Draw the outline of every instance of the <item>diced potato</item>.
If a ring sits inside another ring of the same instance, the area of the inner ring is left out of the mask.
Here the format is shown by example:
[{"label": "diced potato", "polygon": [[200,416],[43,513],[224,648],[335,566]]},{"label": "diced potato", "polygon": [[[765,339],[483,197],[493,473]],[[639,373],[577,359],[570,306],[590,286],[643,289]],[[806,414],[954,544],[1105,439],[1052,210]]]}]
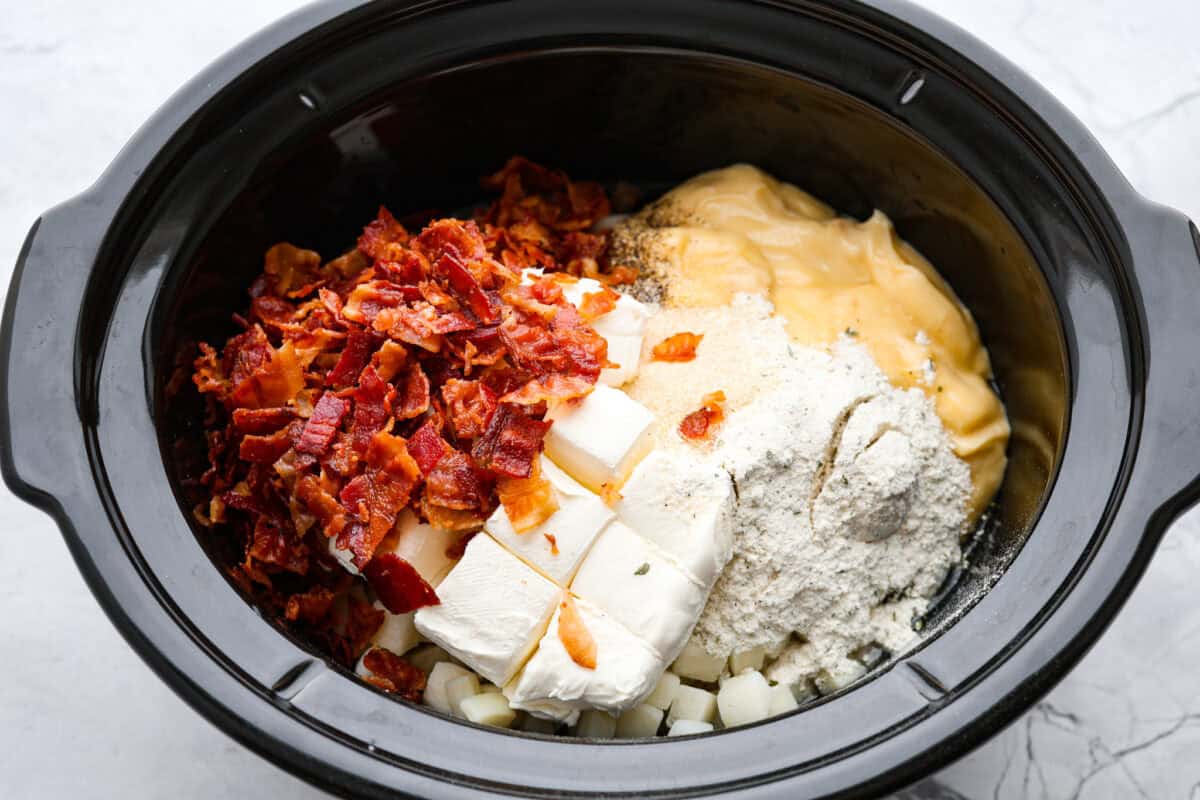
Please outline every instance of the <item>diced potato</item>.
[{"label": "diced potato", "polygon": [[702,689],[681,684],[676,689],[674,693],[667,718],[668,725],[672,725],[679,720],[688,720],[700,722],[713,722],[717,711],[717,695]]},{"label": "diced potato", "polygon": [[795,698],[790,687],[783,684],[779,684],[770,688],[769,697],[769,712],[770,716],[774,716],[782,714],[797,708],[799,704]]},{"label": "diced potato", "polygon": [[758,671],[749,671],[727,679],[717,695],[717,703],[722,722],[727,728],[746,724],[767,718],[770,714],[770,687],[766,679]]},{"label": "diced potato", "polygon": [[861,664],[850,659],[844,659],[832,669],[821,670],[814,679],[817,690],[823,695],[830,694],[844,688],[866,673],[867,668]]},{"label": "diced potato", "polygon": [[617,738],[641,738],[652,737],[656,735],[663,718],[663,711],[647,704],[642,704],[623,713],[616,721],[615,734]]},{"label": "diced potato", "polygon": [[520,723],[521,730],[532,733],[537,733],[547,735],[552,735],[557,731],[558,723],[554,721],[545,719],[526,713],[522,713]]},{"label": "diced potato", "polygon": [[444,713],[454,713],[447,692],[447,684],[454,679],[471,674],[468,670],[448,661],[444,661],[434,664],[428,676],[424,696],[424,703]]},{"label": "diced potato", "polygon": [[374,607],[385,610],[385,619],[372,638],[372,643],[376,646],[384,648],[398,655],[403,655],[415,647],[419,643],[420,638],[413,621],[414,613],[410,612],[405,614],[397,615],[387,612],[377,600]]},{"label": "diced potato", "polygon": [[510,726],[516,717],[516,713],[509,705],[507,700],[502,694],[494,693],[483,693],[474,695],[463,700],[461,704],[462,714],[467,720],[479,724],[505,728]]},{"label": "diced potato", "polygon": [[410,663],[428,675],[436,664],[442,662],[448,662],[455,663],[453,657],[443,649],[433,644],[429,644],[412,650],[405,658]]},{"label": "diced potato", "polygon": [[689,641],[685,646],[670,670],[683,678],[701,682],[710,683],[717,681],[725,667],[726,659],[722,657],[714,656],[706,652],[700,645],[693,641]]},{"label": "diced potato", "polygon": [[478,676],[470,672],[452,679],[447,682],[444,689],[447,701],[452,712],[458,716],[465,716],[462,711],[461,704],[464,700],[479,693],[479,683]]},{"label": "diced potato", "polygon": [[672,672],[665,672],[654,689],[646,698],[644,702],[662,710],[669,708],[674,696],[676,688],[680,685],[680,678]]},{"label": "diced potato", "polygon": [[765,653],[765,648],[760,646],[743,651],[735,652],[730,658],[729,663],[729,667],[731,674],[736,675],[747,670],[761,670],[764,661]]},{"label": "diced potato", "polygon": [[693,720],[681,719],[673,723],[669,729],[668,736],[675,736],[688,735],[711,732],[715,729],[711,722],[702,722]]},{"label": "diced potato", "polygon": [[575,730],[575,735],[581,737],[604,739],[611,738],[615,735],[617,726],[617,719],[605,712],[593,709],[582,712]]}]

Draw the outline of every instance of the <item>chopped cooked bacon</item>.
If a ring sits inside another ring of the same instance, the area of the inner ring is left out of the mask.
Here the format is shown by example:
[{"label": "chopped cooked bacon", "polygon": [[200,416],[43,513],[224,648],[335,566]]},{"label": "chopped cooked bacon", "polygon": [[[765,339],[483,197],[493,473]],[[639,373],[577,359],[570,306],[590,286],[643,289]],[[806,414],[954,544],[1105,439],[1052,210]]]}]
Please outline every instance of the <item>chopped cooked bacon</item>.
[{"label": "chopped cooked bacon", "polygon": [[372,259],[383,261],[395,261],[407,251],[405,247],[409,238],[408,233],[386,208],[381,206],[376,219],[367,225],[358,241],[358,250]]},{"label": "chopped cooked bacon", "polygon": [[423,475],[428,475],[450,448],[448,444],[442,437],[440,431],[442,422],[437,418],[430,418],[415,432],[409,438],[407,444],[408,449]]},{"label": "chopped cooked bacon", "polygon": [[584,294],[579,309],[581,316],[586,320],[590,322],[614,310],[621,295],[610,288],[604,287],[600,291]]},{"label": "chopped cooked bacon", "polygon": [[429,584],[409,562],[393,553],[379,553],[364,568],[363,573],[377,597],[387,610],[394,614],[405,614],[423,607],[441,604],[437,594]]},{"label": "chopped cooked bacon", "polygon": [[555,535],[548,533],[543,533],[543,536],[549,544],[551,555],[556,556],[560,554],[560,551],[557,544],[557,539]]},{"label": "chopped cooked bacon", "polygon": [[497,405],[495,394],[482,381],[450,379],[442,386],[442,396],[445,403],[450,426],[455,438],[461,441],[469,441],[475,439],[484,433]]},{"label": "chopped cooked bacon", "polygon": [[[202,343],[193,364],[193,382],[209,402],[204,434],[209,464],[198,482],[210,495],[196,507],[201,523],[228,534],[242,555],[229,574],[269,611],[302,628],[304,635],[340,663],[354,664],[385,616],[366,599],[365,579],[391,610],[413,607],[431,598],[385,555],[399,515],[409,508],[429,524],[448,532],[446,553],[455,558],[501,502],[520,531],[547,520],[558,500],[538,470],[548,402],[582,396],[591,390],[607,361],[607,345],[588,322],[610,310],[619,297],[607,287],[584,298],[582,314],[563,296],[563,285],[586,275],[609,285],[626,279],[628,270],[608,262],[606,234],[590,231],[610,206],[596,184],[572,183],[565,175],[516,157],[488,182],[503,193],[476,221],[434,218],[413,234],[382,207],[351,250],[322,265],[319,254],[282,243],[267,252],[263,273],[249,286],[249,309],[232,317],[240,330],[219,350]],[[397,664],[377,664],[373,683],[417,699],[421,681]],[[320,541],[325,536],[350,553],[367,578],[344,571]],[[547,274],[531,284],[521,284],[519,270],[536,265]],[[368,657],[374,662],[391,657],[380,649]]]},{"label": "chopped cooked bacon", "polygon": [[350,431],[351,445],[355,451],[361,454],[376,433],[382,429],[391,415],[391,406],[396,393],[394,388],[380,379],[373,367],[368,366],[363,371],[359,384],[354,393],[354,412]]},{"label": "chopped cooked bacon", "polygon": [[344,347],[335,366],[326,376],[326,385],[330,387],[343,387],[354,383],[371,358],[374,351],[378,344],[377,338],[370,332],[356,329],[351,331],[346,339]]},{"label": "chopped cooked bacon", "polygon": [[418,362],[412,360],[403,374],[402,388],[398,391],[394,416],[400,420],[412,419],[422,415],[430,408],[430,382]]},{"label": "chopped cooked bacon", "polygon": [[559,607],[558,637],[569,657],[578,665],[586,669],[595,669],[597,662],[597,643],[586,626],[571,594],[565,590]]},{"label": "chopped cooked bacon", "polygon": [[595,382],[584,377],[551,373],[530,380],[519,389],[508,393],[500,398],[500,402],[528,406],[553,401],[560,402],[584,397],[593,391]]},{"label": "chopped cooked bacon", "polygon": [[234,409],[232,416],[233,429],[238,433],[245,434],[267,434],[272,433],[284,427],[296,417],[294,409],[283,407],[273,408],[246,409],[242,408]]},{"label": "chopped cooked bacon", "polygon": [[472,448],[472,455],[478,464],[495,472],[500,477],[527,478],[532,474],[534,462],[541,450],[542,442],[552,423],[533,419],[517,407],[510,404],[501,404],[493,414],[487,428]]},{"label": "chopped cooked bacon", "polygon": [[319,279],[320,255],[314,251],[301,249],[287,243],[279,243],[270,248],[265,255],[264,273],[272,279],[273,290],[276,295],[285,296],[303,286],[314,284]]},{"label": "chopped cooked bacon", "polygon": [[333,604],[335,597],[334,592],[323,586],[317,586],[305,592],[294,594],[287,599],[285,610],[285,617],[292,622],[300,621],[309,624],[319,623],[329,612]]},{"label": "chopped cooked bacon", "polygon": [[668,362],[687,362],[695,359],[698,347],[704,335],[690,332],[680,332],[670,336],[656,344],[652,349],[652,360]]},{"label": "chopped cooked bacon", "polygon": [[496,493],[514,531],[519,534],[534,528],[546,520],[558,510],[559,506],[558,500],[551,484],[541,473],[538,463],[534,462],[532,473],[528,478],[514,478],[502,477],[496,480]]},{"label": "chopped cooked bacon", "polygon": [[474,510],[482,508],[485,503],[484,488],[474,465],[468,455],[458,450],[451,449],[441,457],[426,478],[425,498],[430,504],[454,510]]},{"label": "chopped cooked bacon", "polygon": [[724,408],[725,396],[722,391],[716,391],[705,396],[699,409],[687,415],[681,422],[679,426],[679,432],[684,438],[694,441],[699,441],[711,438],[724,418]]},{"label": "chopped cooked bacon", "polygon": [[373,648],[365,653],[362,658],[362,665],[370,674],[364,678],[365,681],[388,693],[396,694],[413,703],[420,702],[426,686],[426,676],[421,670],[398,655],[382,648]]},{"label": "chopped cooked bacon", "polygon": [[311,416],[306,423],[296,448],[299,452],[317,456],[323,455],[328,449],[337,433],[342,420],[349,410],[349,402],[330,392],[325,392],[317,403]]}]

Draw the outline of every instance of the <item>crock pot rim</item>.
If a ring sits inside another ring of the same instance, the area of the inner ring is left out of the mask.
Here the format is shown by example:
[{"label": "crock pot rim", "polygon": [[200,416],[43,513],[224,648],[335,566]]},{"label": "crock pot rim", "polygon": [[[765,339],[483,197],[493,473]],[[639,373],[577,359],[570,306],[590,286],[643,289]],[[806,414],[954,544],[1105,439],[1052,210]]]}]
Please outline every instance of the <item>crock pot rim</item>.
[{"label": "crock pot rim", "polygon": [[[120,211],[110,205],[115,197],[124,200],[135,186],[142,170],[187,119],[222,88],[256,61],[256,55],[361,5],[356,2],[335,2],[297,12],[238,48],[187,86],[142,129],[95,186],[78,199],[47,214],[42,224],[48,229],[68,219],[89,221],[98,238]],[[1139,199],[1083,129],[1047,95],[981,45],[942,21],[900,3],[882,2],[871,5],[910,24],[915,23],[959,52],[970,52],[975,61],[1017,93],[1064,138],[1074,142],[1079,160],[1110,201],[1114,215],[1140,236],[1129,235],[1149,261],[1163,254],[1149,242],[1153,239],[1167,243],[1166,254],[1172,256],[1193,246],[1181,217],[1154,208]],[[116,604],[67,512],[73,496],[63,498],[57,488],[23,481],[14,458],[8,401],[14,312],[27,261],[36,247],[39,228],[37,224],[26,242],[8,299],[0,339],[4,344],[4,363],[0,365],[0,395],[3,399],[4,438],[0,450],[0,466],[9,485],[22,497],[49,511],[56,518],[93,590],[135,648],[193,704],[228,731],[234,725],[218,702],[190,683],[195,676],[182,676],[155,649],[150,641]],[[1130,589],[1167,522],[1195,495],[1195,482],[1157,506],[1122,584]],[[276,740],[268,747],[245,731],[237,738],[318,779],[305,755]],[[1024,683],[1021,692],[1040,692],[1066,668],[1061,663],[1050,678]],[[343,790],[355,786],[352,774],[334,785]],[[70,409],[88,422],[89,408]],[[56,480],[86,479],[85,474],[63,475]],[[1100,630],[1093,625],[1087,629],[1089,643]],[[940,754],[941,763],[962,750]],[[1081,646],[1068,660],[1073,661],[1084,650]]]}]

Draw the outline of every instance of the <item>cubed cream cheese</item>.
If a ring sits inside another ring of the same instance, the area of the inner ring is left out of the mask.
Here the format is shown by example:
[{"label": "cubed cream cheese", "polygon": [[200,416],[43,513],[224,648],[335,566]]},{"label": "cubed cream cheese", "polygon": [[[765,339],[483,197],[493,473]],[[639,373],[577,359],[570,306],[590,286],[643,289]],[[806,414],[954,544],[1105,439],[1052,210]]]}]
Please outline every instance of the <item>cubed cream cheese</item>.
[{"label": "cubed cream cheese", "polygon": [[462,559],[453,567],[437,588],[440,604],[421,608],[415,614],[415,624],[421,634],[442,647],[487,680],[501,686],[507,684],[523,664],[543,633],[562,590],[506,550],[488,535],[482,533],[471,540]]},{"label": "cubed cream cheese", "polygon": [[521,533],[515,531],[502,505],[498,508],[485,525],[485,530],[505,547],[557,583],[567,585],[595,539],[615,515],[601,498],[572,479],[547,458],[543,457],[541,467],[543,476],[549,480],[558,503],[558,510],[538,526]]},{"label": "cubed cream cheese", "polygon": [[619,520],[614,520],[603,532],[582,564],[572,584],[573,593],[601,609],[651,646],[655,653],[667,663],[673,661],[686,642],[705,602],[708,591],[678,567],[656,547]]},{"label": "cubed cream cheese", "polygon": [[635,467],[652,448],[654,417],[649,410],[620,390],[598,384],[592,392],[580,400],[558,404],[548,411],[546,418],[553,422],[545,438],[545,453],[572,477],[594,492],[604,495],[606,489],[619,490]]},{"label": "cubed cream cheese", "polygon": [[615,508],[618,518],[669,555],[703,585],[711,588],[732,555],[734,494],[732,480],[727,472],[715,464],[687,453],[678,453],[659,449],[647,455],[635,469],[621,491],[622,498]]},{"label": "cubed cream cheese", "polygon": [[592,709],[620,712],[638,705],[655,687],[665,668],[665,662],[643,642],[602,611],[578,599],[576,605],[583,623],[596,644],[596,668],[583,668],[573,661],[560,639],[558,627],[561,607],[557,609],[535,652],[516,679],[505,691],[512,706],[534,714],[574,724],[581,710]]}]

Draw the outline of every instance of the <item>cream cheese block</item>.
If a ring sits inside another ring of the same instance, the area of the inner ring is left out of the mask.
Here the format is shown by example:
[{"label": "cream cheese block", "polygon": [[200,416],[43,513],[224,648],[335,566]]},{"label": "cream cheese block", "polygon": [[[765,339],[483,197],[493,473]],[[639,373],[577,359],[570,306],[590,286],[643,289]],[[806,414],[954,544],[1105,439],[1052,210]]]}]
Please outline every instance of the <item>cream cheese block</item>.
[{"label": "cream cheese block", "polygon": [[561,608],[557,609],[536,651],[519,675],[504,691],[512,706],[543,717],[574,724],[582,710],[597,709],[612,712],[624,711],[639,704],[653,691],[665,667],[665,662],[644,643],[603,611],[582,600],[576,600],[576,606],[583,623],[596,643],[596,666],[594,670],[581,667],[573,661],[559,638],[558,627]]},{"label": "cream cheese block", "polygon": [[507,684],[524,663],[542,635],[561,593],[561,589],[506,550],[487,534],[480,534],[470,541],[461,560],[454,566],[437,588],[440,604],[419,609],[413,618],[418,631],[477,672],[481,676],[499,687]]},{"label": "cream cheese block", "polygon": [[603,532],[582,564],[571,587],[573,593],[604,611],[649,645],[665,663],[673,661],[685,644],[706,600],[708,590],[677,566],[655,546],[619,520],[614,520]]},{"label": "cream cheese block", "polygon": [[619,490],[635,467],[653,447],[654,416],[649,410],[620,390],[598,384],[592,392],[582,399],[552,406],[545,417],[553,422],[545,438],[545,452],[556,464],[589,489],[603,495],[607,491]]},{"label": "cream cheese block", "polygon": [[701,584],[710,589],[731,557],[733,542],[733,521],[734,493],[731,476],[719,466],[691,455],[658,449],[647,455],[635,469],[621,491],[622,500],[614,507],[619,519],[668,554]]},{"label": "cream cheese block", "polygon": [[557,583],[567,585],[596,537],[615,516],[599,496],[582,486],[543,456],[541,462],[542,475],[550,482],[559,506],[557,511],[538,526],[520,533],[515,531],[503,507],[499,507],[485,524],[485,530],[504,546]]}]

